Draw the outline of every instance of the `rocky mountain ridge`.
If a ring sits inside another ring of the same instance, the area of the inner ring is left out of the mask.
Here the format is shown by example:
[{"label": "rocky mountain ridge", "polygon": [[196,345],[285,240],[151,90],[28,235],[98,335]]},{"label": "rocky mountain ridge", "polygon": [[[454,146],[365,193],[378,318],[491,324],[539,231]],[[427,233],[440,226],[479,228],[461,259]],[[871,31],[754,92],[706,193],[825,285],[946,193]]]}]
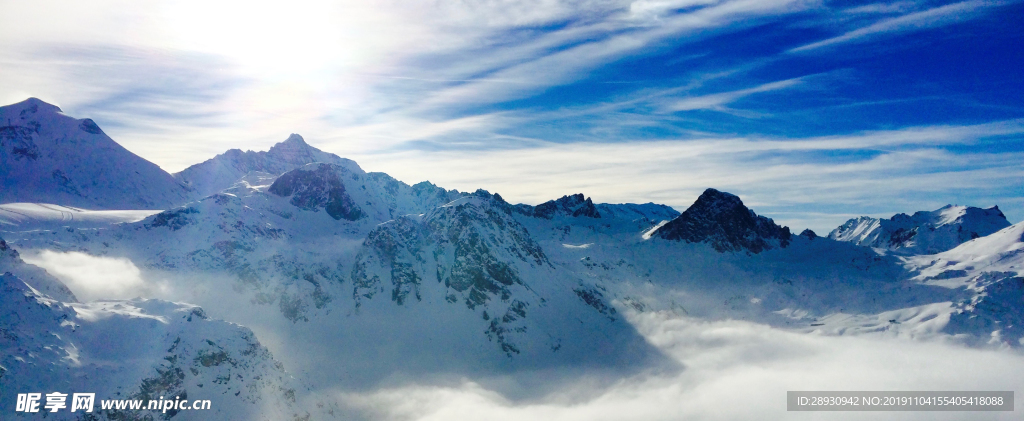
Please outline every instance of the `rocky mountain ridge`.
[{"label": "rocky mountain ridge", "polygon": [[862,217],[851,219],[829,233],[828,237],[835,240],[851,242],[864,246],[883,249],[902,254],[933,254],[946,251],[973,239],[989,235],[1011,225],[997,206],[986,209],[964,206],[947,205],[935,211],[920,211],[910,215],[900,213],[888,219]]},{"label": "rocky mountain ridge", "polygon": [[[531,378],[553,372],[598,372],[633,373],[654,368],[679,370],[634,329],[629,316],[652,312],[704,320],[747,320],[793,331],[840,335],[871,334],[952,340],[975,346],[1020,346],[1024,337],[1019,316],[1024,243],[1019,224],[998,230],[999,209],[947,208],[892,219],[917,224],[912,238],[889,230],[886,238],[901,238],[895,254],[860,242],[854,234],[819,237],[807,229],[799,235],[748,208],[738,196],[709,188],[683,213],[658,204],[600,204],[580,192],[535,205],[510,204],[496,193],[451,191],[424,181],[411,186],[382,173],[366,173],[356,163],[314,149],[296,135],[266,152],[229,152],[194,167],[181,179],[212,192],[160,212],[111,216],[109,224],[69,219],[20,229],[18,218],[0,227],[8,242],[0,241],[0,273],[8,271],[9,296],[52,309],[36,327],[19,327],[17,314],[38,311],[16,306],[0,320],[15,329],[59,332],[52,320],[85,320],[91,313],[120,322],[122,329],[157,332],[162,341],[147,342],[147,358],[133,375],[94,374],[121,382],[111,390],[137,395],[149,384],[190,393],[230,372],[243,377],[229,390],[273,402],[290,397],[276,393],[291,388],[269,351],[290,371],[320,390],[351,390],[425,375],[538,388]],[[146,282],[164,282],[145,299],[78,303],[73,293],[45,271],[21,261],[14,249],[85,253],[88,257],[132,262]],[[62,367],[72,345],[88,351],[91,345],[68,342],[64,331],[58,339],[40,336],[38,346],[55,352],[47,362]],[[276,419],[301,418],[312,407],[284,402]],[[920,255],[924,243],[949,246],[943,253]],[[864,234],[874,222],[856,221],[846,231]],[[211,319],[242,322],[253,331],[222,323]],[[196,326],[221,326],[205,337]],[[41,382],[68,381],[57,373]]]},{"label": "rocky mountain ridge", "polygon": [[710,188],[699,196],[697,200],[679,216],[658,229],[655,234],[660,238],[695,243],[706,242],[719,252],[738,251],[757,253],[770,249],[789,246],[791,235],[788,227],[780,227],[770,219],[756,214],[745,206],[737,196]]}]

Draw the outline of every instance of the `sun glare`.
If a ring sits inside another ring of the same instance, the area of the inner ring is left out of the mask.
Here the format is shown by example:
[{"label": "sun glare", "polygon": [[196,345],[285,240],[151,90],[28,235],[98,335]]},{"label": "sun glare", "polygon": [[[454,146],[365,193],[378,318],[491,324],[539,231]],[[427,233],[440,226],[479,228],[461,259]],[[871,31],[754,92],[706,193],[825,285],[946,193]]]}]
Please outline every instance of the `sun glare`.
[{"label": "sun glare", "polygon": [[161,11],[171,42],[182,50],[197,51],[224,56],[235,62],[247,75],[263,79],[287,78],[321,72],[330,67],[344,66],[350,48],[343,39],[344,31],[335,18],[341,14],[331,1],[306,1],[282,3],[260,2],[186,0],[164,4]]}]

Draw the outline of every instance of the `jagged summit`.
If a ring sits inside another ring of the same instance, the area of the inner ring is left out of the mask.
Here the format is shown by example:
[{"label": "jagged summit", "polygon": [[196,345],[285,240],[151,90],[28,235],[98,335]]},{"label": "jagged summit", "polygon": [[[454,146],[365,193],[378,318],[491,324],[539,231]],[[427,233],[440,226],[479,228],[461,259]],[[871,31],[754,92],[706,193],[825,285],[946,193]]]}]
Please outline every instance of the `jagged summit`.
[{"label": "jagged summit", "polygon": [[298,134],[292,134],[285,140],[276,144],[267,151],[243,151],[239,149],[232,149],[209,160],[192,166],[174,175],[174,177],[193,188],[197,197],[205,197],[230,187],[240,178],[253,171],[268,173],[276,176],[311,163],[327,163],[346,167],[355,172],[363,172],[355,162],[320,150],[311,146]]},{"label": "jagged summit", "polygon": [[830,233],[829,238],[839,241],[851,242],[859,245],[884,249],[903,254],[932,254],[949,250],[967,241],[991,234],[1011,225],[996,205],[987,209],[965,206],[947,205],[934,211],[920,211],[910,215],[903,213],[897,214],[889,219],[862,217],[851,219]]},{"label": "jagged summit", "polygon": [[659,237],[669,240],[684,241],[692,243],[704,242],[708,243],[719,252],[736,251],[745,251],[756,253],[769,249],[788,246],[791,235],[788,227],[780,227],[770,219],[756,214],[745,206],[737,196],[710,188],[703,192],[696,202],[680,215],[660,228],[656,233]]},{"label": "jagged summit", "polygon": [[276,157],[287,162],[293,162],[310,161],[319,158],[317,153],[321,151],[308,145],[304,140],[301,135],[293,133],[285,140],[274,145],[267,151],[267,155]]},{"label": "jagged summit", "polygon": [[590,198],[585,196],[581,193],[571,195],[567,195],[555,200],[545,202],[536,206],[525,205],[525,204],[516,205],[514,209],[518,212],[528,216],[532,216],[547,219],[551,219],[557,215],[577,217],[602,218],[600,213]]},{"label": "jagged summit", "polygon": [[16,104],[0,107],[0,203],[27,202],[53,203],[90,209],[164,209],[186,202],[188,197],[188,190],[156,165],[132,153],[115,142],[91,119],[76,119],[62,113],[60,108],[35,98],[31,98]]}]

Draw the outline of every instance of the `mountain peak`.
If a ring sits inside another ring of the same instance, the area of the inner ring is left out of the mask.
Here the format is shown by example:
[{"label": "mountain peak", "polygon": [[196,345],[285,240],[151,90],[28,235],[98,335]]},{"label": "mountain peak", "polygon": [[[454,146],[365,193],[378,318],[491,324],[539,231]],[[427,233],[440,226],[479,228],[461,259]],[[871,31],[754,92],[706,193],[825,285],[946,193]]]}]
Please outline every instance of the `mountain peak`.
[{"label": "mountain peak", "polygon": [[3,175],[0,203],[30,202],[35,203],[49,203],[93,209],[160,209],[187,202],[187,190],[156,165],[134,154],[116,143],[91,119],[79,119],[63,114],[60,108],[36,98],[30,98],[16,104],[0,107],[0,165]]},{"label": "mountain peak", "polygon": [[19,258],[17,251],[12,248],[0,237],[0,259],[6,255],[10,255],[14,258]]},{"label": "mountain peak", "polygon": [[768,218],[757,215],[745,206],[736,195],[709,188],[685,211],[679,216],[666,224],[655,233],[663,239],[694,243],[703,242],[710,243],[718,252],[737,251],[746,251],[756,253],[769,249],[788,246],[791,234],[788,227],[781,227]]},{"label": "mountain peak", "polygon": [[41,110],[50,112],[51,113],[62,113],[62,110],[57,106],[46,102],[34,97],[31,97],[20,102],[3,107],[17,110],[23,115],[31,113],[35,113]]},{"label": "mountain peak", "polygon": [[739,207],[746,209],[739,197],[730,193],[717,190],[712,188],[707,188],[699,197],[693,206],[700,206],[721,211]]},{"label": "mountain peak", "polygon": [[285,144],[292,144],[299,145],[308,146],[301,135],[293,133],[284,141],[280,143]]},{"label": "mountain peak", "polygon": [[[301,161],[307,161],[311,159],[315,149],[305,142],[302,136],[293,133],[285,140],[274,145],[268,150],[268,154],[272,156],[281,156],[286,159],[297,159]],[[317,161],[309,161],[310,163]]]},{"label": "mountain peak", "polygon": [[881,248],[903,254],[932,254],[949,250],[975,238],[986,236],[1011,225],[997,206],[985,209],[969,206],[947,205],[933,211],[919,211],[911,215],[900,213],[888,219],[865,217],[851,219],[830,233],[829,238],[875,248]]},{"label": "mountain peak", "polygon": [[320,150],[306,143],[301,135],[292,133],[287,139],[272,146],[269,150],[256,152],[233,149],[228,151],[202,163],[194,165],[174,175],[179,180],[193,188],[197,196],[204,197],[213,194],[230,187],[243,176],[253,171],[264,172],[277,176],[312,163],[328,163],[344,167],[353,172],[362,173],[362,169],[353,161]]}]

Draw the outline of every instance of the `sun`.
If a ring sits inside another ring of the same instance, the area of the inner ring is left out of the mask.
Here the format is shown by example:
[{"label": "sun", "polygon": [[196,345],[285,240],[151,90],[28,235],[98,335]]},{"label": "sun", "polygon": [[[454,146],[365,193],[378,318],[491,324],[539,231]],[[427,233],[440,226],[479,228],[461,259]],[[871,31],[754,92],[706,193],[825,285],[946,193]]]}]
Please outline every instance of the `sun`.
[{"label": "sun", "polygon": [[243,74],[262,79],[288,79],[310,75],[346,65],[351,58],[352,43],[346,41],[345,10],[336,3],[327,1],[262,2],[235,1],[182,0],[162,4],[160,14],[169,43],[177,49],[207,53],[225,57],[238,66]]}]

